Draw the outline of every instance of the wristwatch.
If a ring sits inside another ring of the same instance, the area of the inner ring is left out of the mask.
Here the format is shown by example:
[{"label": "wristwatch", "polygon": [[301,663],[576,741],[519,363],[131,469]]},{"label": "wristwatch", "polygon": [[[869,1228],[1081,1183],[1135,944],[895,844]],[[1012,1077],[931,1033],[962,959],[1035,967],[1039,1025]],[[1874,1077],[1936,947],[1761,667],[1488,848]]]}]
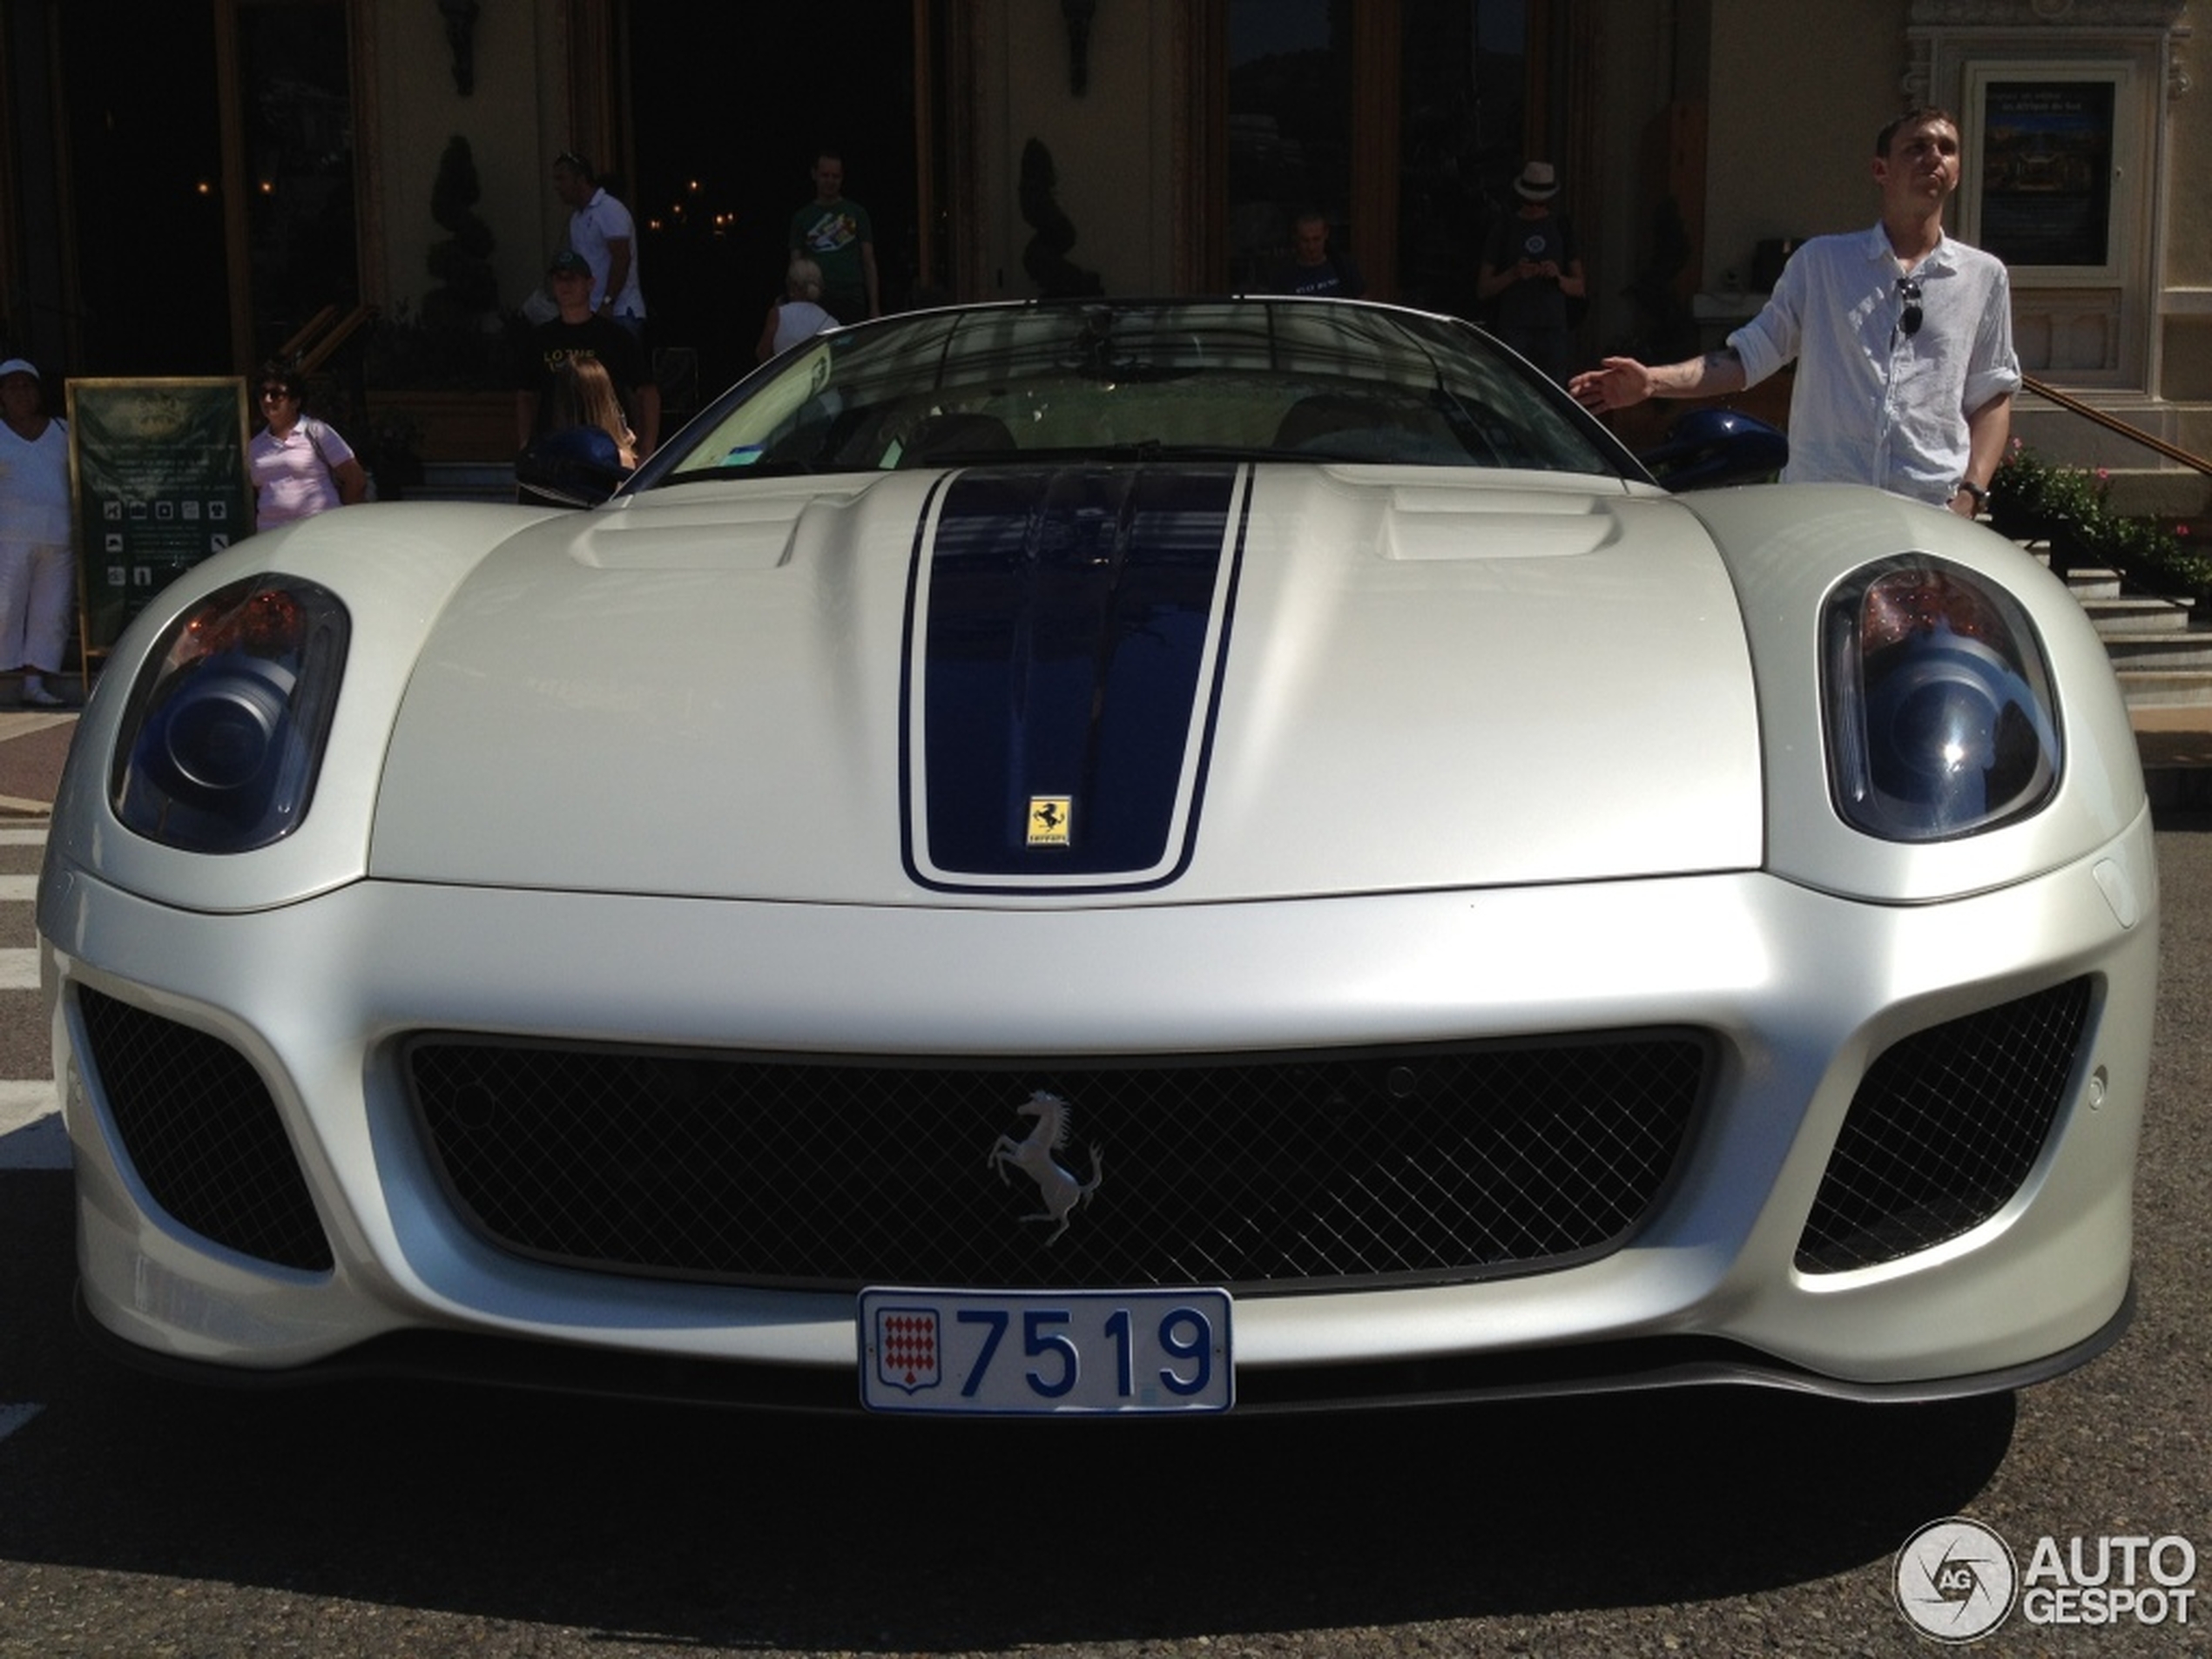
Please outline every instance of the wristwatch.
[{"label": "wristwatch", "polygon": [[1953,496],[1963,491],[1972,496],[1978,510],[1986,510],[1990,493],[1987,489],[1969,479],[1962,477],[1954,487]]}]

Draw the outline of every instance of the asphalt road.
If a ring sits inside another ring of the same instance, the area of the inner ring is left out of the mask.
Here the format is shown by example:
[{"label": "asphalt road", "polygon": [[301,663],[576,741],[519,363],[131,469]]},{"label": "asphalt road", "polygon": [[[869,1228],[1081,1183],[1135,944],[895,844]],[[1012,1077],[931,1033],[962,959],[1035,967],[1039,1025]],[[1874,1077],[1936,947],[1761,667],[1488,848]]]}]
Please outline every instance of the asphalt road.
[{"label": "asphalt road", "polygon": [[[833,1653],[1232,1655],[1883,1655],[1932,1652],[1892,1603],[1893,1559],[1917,1528],[1961,1514],[1996,1528],[2027,1568],[2039,1540],[2172,1538],[2212,1556],[2212,1288],[2204,1184],[2212,1163],[2212,817],[2174,817],[2161,829],[2166,961],[2139,1194],[2139,1314],[2123,1342],[2083,1371],[2017,1395],[1939,1406],[1871,1409],[1736,1388],[1344,1419],[1007,1426],[790,1420],[413,1386],[246,1396],[177,1388],[111,1366],[72,1330],[67,1177],[36,1170],[0,1176],[0,1656],[489,1655],[551,1659]],[[2035,1626],[2017,1614],[1973,1653],[2173,1656],[2212,1652],[2212,1604],[2178,1620]],[[35,997],[0,996],[0,1053],[37,1044]]]}]

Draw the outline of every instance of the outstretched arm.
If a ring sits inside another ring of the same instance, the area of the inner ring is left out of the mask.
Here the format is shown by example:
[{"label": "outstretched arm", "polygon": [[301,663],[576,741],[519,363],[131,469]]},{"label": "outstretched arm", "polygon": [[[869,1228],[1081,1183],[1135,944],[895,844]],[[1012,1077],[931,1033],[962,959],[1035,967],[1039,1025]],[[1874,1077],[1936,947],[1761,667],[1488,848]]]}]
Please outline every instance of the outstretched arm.
[{"label": "outstretched arm", "polygon": [[1651,398],[1687,399],[1721,395],[1743,389],[1747,382],[1743,360],[1732,347],[1723,347],[1695,359],[1655,368],[1628,358],[1605,358],[1599,368],[1574,376],[1568,389],[1583,406],[1595,411],[1626,408]]}]

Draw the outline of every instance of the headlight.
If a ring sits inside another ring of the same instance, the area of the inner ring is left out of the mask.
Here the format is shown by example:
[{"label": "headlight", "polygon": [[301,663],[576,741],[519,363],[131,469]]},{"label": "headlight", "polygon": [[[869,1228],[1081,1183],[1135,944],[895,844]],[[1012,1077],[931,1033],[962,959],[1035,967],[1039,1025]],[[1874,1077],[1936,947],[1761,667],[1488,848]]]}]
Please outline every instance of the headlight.
[{"label": "headlight", "polygon": [[347,615],[335,596],[314,584],[272,574],[236,583],[208,596],[172,625],[142,671],[122,722],[111,780],[111,799],[119,819],[138,834],[186,850],[213,853],[246,852],[280,840],[303,819],[311,799],[341,678],[349,633]]},{"label": "headlight", "polygon": [[1901,557],[1871,565],[1831,595],[1823,623],[1823,661],[1831,776],[1838,808],[1848,823],[1870,834],[1895,841],[1931,841],[1967,835],[2031,813],[2049,799],[2060,772],[2056,705],[2040,644],[2018,603],[1986,579],[1933,557]]}]

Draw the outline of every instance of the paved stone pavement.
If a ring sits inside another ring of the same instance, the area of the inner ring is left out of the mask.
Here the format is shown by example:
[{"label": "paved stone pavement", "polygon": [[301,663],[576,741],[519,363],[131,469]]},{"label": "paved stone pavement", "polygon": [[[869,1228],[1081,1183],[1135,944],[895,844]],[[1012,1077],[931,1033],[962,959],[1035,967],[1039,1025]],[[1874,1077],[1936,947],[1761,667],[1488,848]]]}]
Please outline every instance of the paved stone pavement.
[{"label": "paved stone pavement", "polygon": [[25,711],[21,712],[0,711],[0,820],[13,817],[44,817],[51,812],[63,765],[78,723],[74,711]]},{"label": "paved stone pavement", "polygon": [[2177,769],[2212,768],[2212,706],[2179,705],[2140,708],[2132,714],[2147,773]]}]

